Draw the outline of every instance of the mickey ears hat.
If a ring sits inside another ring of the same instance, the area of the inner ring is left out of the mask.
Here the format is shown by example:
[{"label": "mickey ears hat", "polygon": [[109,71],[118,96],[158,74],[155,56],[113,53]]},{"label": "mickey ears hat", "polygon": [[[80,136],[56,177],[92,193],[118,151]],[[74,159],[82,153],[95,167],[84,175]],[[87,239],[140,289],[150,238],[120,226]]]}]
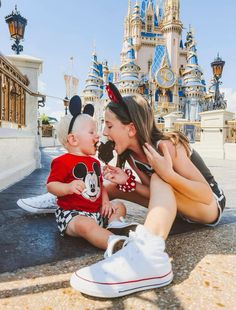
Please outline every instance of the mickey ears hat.
[{"label": "mickey ears hat", "polygon": [[81,98],[77,95],[75,95],[70,99],[69,106],[69,110],[72,116],[68,131],[68,134],[71,133],[76,117],[81,114],[87,114],[93,117],[94,113],[94,107],[92,104],[88,104],[84,106],[83,112],[81,112],[82,106]]}]

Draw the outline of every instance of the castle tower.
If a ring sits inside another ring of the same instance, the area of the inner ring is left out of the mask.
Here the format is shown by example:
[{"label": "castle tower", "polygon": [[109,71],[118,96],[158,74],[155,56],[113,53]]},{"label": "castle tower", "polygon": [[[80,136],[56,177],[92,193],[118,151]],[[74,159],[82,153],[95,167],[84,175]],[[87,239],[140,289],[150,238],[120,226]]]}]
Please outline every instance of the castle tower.
[{"label": "castle tower", "polygon": [[133,40],[134,50],[137,51],[140,49],[141,43],[141,32],[142,24],[140,12],[140,8],[137,0],[136,2],[132,16],[131,21],[131,33]]},{"label": "castle tower", "polygon": [[96,52],[94,51],[92,55],[92,58],[89,73],[85,83],[85,87],[83,91],[83,95],[84,103],[90,103],[94,104],[95,103],[99,100],[102,95],[103,78],[102,77],[102,65],[98,62]]},{"label": "castle tower", "polygon": [[120,70],[120,74],[119,89],[122,95],[133,95],[139,92],[138,88],[140,83],[139,80],[139,75],[140,67],[136,64],[135,57],[135,53],[132,38],[129,38],[129,46],[124,63],[121,65]]},{"label": "castle tower", "polygon": [[[131,19],[130,20],[131,37],[133,41],[133,46],[135,53],[135,57],[137,64],[141,69],[139,74],[148,78],[150,69],[152,62],[155,46],[158,44],[165,44],[165,40],[162,35],[157,14],[157,11],[161,13],[160,7],[161,9],[162,0],[158,0],[158,8],[155,5],[155,0],[136,0]],[[121,54],[121,64],[124,64],[129,45],[127,39],[128,32],[126,29],[123,41],[123,46]],[[130,9],[130,0],[128,3],[129,8],[128,13],[129,15]],[[128,30],[128,26],[125,23],[124,27]],[[161,21],[160,14],[159,16]]]},{"label": "castle tower", "polygon": [[128,0],[128,12],[126,18],[125,16],[124,27],[124,40],[126,40],[130,37],[131,33],[131,16],[132,18],[131,9],[131,0]]},{"label": "castle tower", "polygon": [[[180,47],[181,37],[183,26],[180,20],[180,7],[179,0],[166,0],[164,6],[164,14],[162,22],[161,29],[166,41],[166,45],[170,59],[171,67],[175,75],[179,77],[180,59]],[[176,107],[179,103],[178,90],[178,86],[176,85],[173,92],[173,101]]]},{"label": "castle tower", "polygon": [[103,71],[103,81],[104,85],[107,85],[109,81],[108,80],[109,76],[109,72],[110,72],[108,67],[108,63],[109,62],[105,61],[102,63]]},{"label": "castle tower", "polygon": [[183,26],[180,20],[179,12],[180,10],[179,0],[166,0],[164,8],[164,15],[162,23],[162,31],[166,40],[166,44],[168,51],[172,68],[175,74],[178,74],[179,68],[179,52],[181,37]]},{"label": "castle tower", "polygon": [[155,20],[154,15],[153,4],[149,1],[148,0],[147,6],[145,18],[145,31],[148,33],[152,33],[154,30],[154,18]]},{"label": "castle tower", "polygon": [[203,78],[203,73],[198,63],[196,44],[193,32],[194,31],[190,28],[188,32],[185,45],[187,49],[187,64],[183,73],[183,82],[185,97],[186,97],[184,113],[185,118],[191,121],[199,120],[199,112],[201,112],[201,107],[204,96],[206,91],[205,86],[205,82]]}]

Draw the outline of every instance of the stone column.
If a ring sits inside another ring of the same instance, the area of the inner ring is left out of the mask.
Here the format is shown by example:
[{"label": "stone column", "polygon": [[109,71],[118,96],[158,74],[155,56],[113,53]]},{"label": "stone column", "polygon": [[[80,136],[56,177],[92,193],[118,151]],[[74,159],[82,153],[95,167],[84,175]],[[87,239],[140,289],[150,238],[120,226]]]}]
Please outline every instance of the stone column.
[{"label": "stone column", "polygon": [[228,120],[232,120],[235,113],[224,110],[214,110],[212,111],[200,112],[201,120],[201,142],[197,145],[197,149],[201,154],[201,155],[205,157],[212,158],[224,159],[225,157],[224,145],[226,141],[226,135],[228,126],[227,123]]},{"label": "stone column", "polygon": [[[42,72],[43,61],[37,58],[31,56],[23,55],[11,55],[6,58],[23,73],[27,76],[30,82],[28,86],[31,91],[38,94],[38,84],[39,76]],[[39,168],[40,166],[41,158],[39,148],[38,125],[38,120],[37,122],[38,114],[38,100],[41,98],[30,96],[28,93],[26,96],[26,128],[22,130],[26,130],[35,136],[35,153],[36,167]]]}]

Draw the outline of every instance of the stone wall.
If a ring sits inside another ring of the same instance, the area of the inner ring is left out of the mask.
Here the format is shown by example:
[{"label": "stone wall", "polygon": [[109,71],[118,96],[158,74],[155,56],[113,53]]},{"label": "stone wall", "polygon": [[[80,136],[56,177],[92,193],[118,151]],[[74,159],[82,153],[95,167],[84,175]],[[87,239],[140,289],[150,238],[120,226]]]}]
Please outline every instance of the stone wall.
[{"label": "stone wall", "polygon": [[[40,167],[41,158],[39,149],[38,128],[37,116],[38,114],[38,98],[26,94],[26,125],[19,129],[16,124],[9,122],[2,121],[0,129],[0,190],[1,190],[13,184],[29,174],[35,169]],[[21,55],[13,55],[6,58],[24,75],[26,75],[30,82],[29,88],[33,93],[38,93],[38,77],[42,70],[42,60],[33,57]]]}]

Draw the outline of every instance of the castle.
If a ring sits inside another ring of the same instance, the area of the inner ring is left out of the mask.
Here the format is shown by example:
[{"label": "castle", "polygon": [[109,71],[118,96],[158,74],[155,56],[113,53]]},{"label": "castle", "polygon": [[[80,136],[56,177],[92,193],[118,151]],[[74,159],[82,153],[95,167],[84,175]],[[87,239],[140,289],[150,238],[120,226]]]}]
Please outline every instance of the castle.
[{"label": "castle", "polygon": [[182,37],[183,25],[180,19],[180,0],[148,0],[136,1],[133,8],[130,0],[128,0],[128,11],[124,21],[124,31],[123,42],[120,57],[120,68],[109,68],[107,62],[99,62],[95,51],[93,52],[91,65],[82,96],[84,103],[94,103],[97,120],[101,122],[103,118],[102,114],[103,108],[108,99],[104,87],[109,81],[115,83],[123,95],[132,95],[138,93],[143,94],[151,105],[154,111],[157,122],[164,122],[163,116],[173,112],[177,113],[183,118],[190,121],[198,121],[200,112],[209,109],[209,103],[213,97],[213,93],[207,93],[205,82],[203,77],[203,73],[198,63],[196,44],[192,28],[190,27],[184,43]]}]

